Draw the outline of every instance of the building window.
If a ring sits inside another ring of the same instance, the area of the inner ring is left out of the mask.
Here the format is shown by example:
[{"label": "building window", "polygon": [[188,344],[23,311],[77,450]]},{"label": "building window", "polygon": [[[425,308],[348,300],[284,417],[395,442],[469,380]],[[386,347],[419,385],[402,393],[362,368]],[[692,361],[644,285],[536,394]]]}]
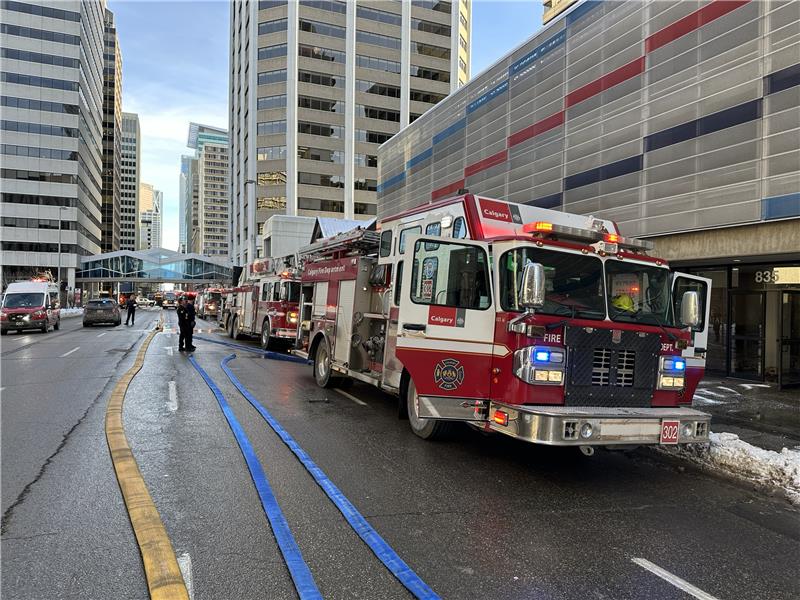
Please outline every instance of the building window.
[{"label": "building window", "polygon": [[336,164],[344,164],[345,160],[345,152],[341,150],[335,150],[321,149],[310,147],[304,147],[302,146],[298,148],[298,158],[323,162],[330,162]]},{"label": "building window", "polygon": [[377,205],[368,203],[358,202],[354,202],[354,214],[363,215],[377,215]]},{"label": "building window", "polygon": [[451,26],[420,19],[412,18],[411,21],[411,28],[416,30],[448,37],[451,35]]},{"label": "building window", "polygon": [[298,79],[300,82],[307,83],[329,87],[344,88],[345,84],[345,76],[340,76],[328,75],[315,72],[301,70],[298,73]]},{"label": "building window", "polygon": [[5,155],[22,156],[26,157],[78,161],[78,152],[76,151],[35,147],[2,144],[0,151]]},{"label": "building window", "polygon": [[459,18],[460,22],[463,27],[468,28],[468,22],[464,14],[463,13],[459,13]]},{"label": "building window", "polygon": [[278,146],[259,147],[257,150],[257,160],[278,160],[286,158],[286,145],[282,145]]},{"label": "building window", "polygon": [[443,0],[412,0],[412,6],[428,9],[443,13],[450,14],[452,8],[451,3]]},{"label": "building window", "polygon": [[286,196],[271,196],[269,197],[258,197],[256,208],[259,210],[284,210],[286,207]]},{"label": "building window", "polygon": [[339,139],[344,137],[344,126],[322,124],[309,122],[299,121],[298,124],[298,133],[328,137]]},{"label": "building window", "polygon": [[376,119],[395,122],[400,122],[400,112],[397,111],[357,104],[355,114],[361,117]]},{"label": "building window", "polygon": [[384,143],[390,139],[393,134],[379,132],[375,132],[361,129],[357,129],[355,133],[355,141],[380,144]]},{"label": "building window", "polygon": [[369,178],[356,178],[354,182],[353,188],[354,190],[369,191],[377,191],[377,180]]},{"label": "building window", "polygon": [[411,41],[411,51],[420,54],[443,59],[450,60],[451,54],[450,49],[420,42]]},{"label": "building window", "polygon": [[2,1],[2,8],[8,10],[15,11],[38,16],[77,22],[81,21],[80,13],[76,12],[59,9],[43,6],[9,0]]},{"label": "building window", "polygon": [[284,93],[283,95],[277,95],[258,98],[257,105],[258,110],[265,110],[286,107],[287,97]]},{"label": "building window", "polygon": [[299,21],[299,29],[302,31],[344,39],[346,36],[346,28],[316,21],[301,18]]},{"label": "building window", "polygon": [[258,30],[258,35],[264,35],[272,33],[286,31],[287,29],[287,18],[281,18],[283,19],[272,20],[259,23]]},{"label": "building window", "polygon": [[324,10],[341,14],[346,14],[346,3],[332,0],[300,0],[300,5],[302,6]]},{"label": "building window", "polygon": [[468,46],[467,42],[462,35],[459,35],[459,43],[460,47],[466,51],[468,50]]},{"label": "building window", "polygon": [[74,58],[63,56],[59,56],[19,50],[10,48],[2,48],[2,57],[4,58],[29,62],[72,68],[80,68],[80,61]]},{"label": "building window", "polygon": [[342,100],[330,100],[318,98],[314,98],[305,96],[298,96],[298,106],[301,108],[337,113],[343,113],[345,108],[345,102]]},{"label": "building window", "polygon": [[266,71],[258,74],[258,85],[268,85],[271,83],[282,83],[286,81],[286,69],[278,69],[274,71]]},{"label": "building window", "polygon": [[357,55],[357,66],[364,68],[379,70],[397,74],[401,74],[401,63],[399,62],[363,55]]},{"label": "building window", "polygon": [[356,35],[356,41],[362,43],[380,46],[399,50],[401,47],[401,41],[399,38],[357,30]]},{"label": "building window", "polygon": [[400,26],[402,22],[402,19],[400,14],[379,10],[362,6],[357,6],[357,17],[358,17],[393,25]]},{"label": "building window", "polygon": [[79,136],[79,132],[77,128],[65,127],[51,125],[4,120],[0,122],[0,127],[2,130],[33,134],[57,136],[77,138]]},{"label": "building window", "polygon": [[378,159],[376,155],[372,155],[360,153],[356,153],[354,156],[354,162],[355,166],[366,167],[371,167],[376,168],[378,165]]},{"label": "building window", "polygon": [[78,184],[78,176],[71,174],[66,174],[47,172],[22,170],[16,169],[4,169],[2,171],[2,178],[11,179],[42,182]]},{"label": "building window", "polygon": [[287,4],[287,0],[259,0],[258,7],[259,10],[266,10],[272,8],[276,8],[281,6],[285,6]]},{"label": "building window", "polygon": [[410,75],[416,77],[431,80],[445,82],[450,82],[450,72],[430,68],[411,65],[410,70]]},{"label": "building window", "polygon": [[373,82],[360,79],[356,81],[356,91],[373,94],[386,96],[396,98],[400,98],[401,94],[401,88],[396,86]]},{"label": "building window", "polygon": [[76,115],[78,114],[78,106],[56,102],[43,101],[23,98],[18,98],[6,96],[2,96],[2,106],[31,110],[54,112]]},{"label": "building window", "polygon": [[24,74],[11,73],[7,72],[2,72],[2,82],[9,83],[69,91],[79,92],[79,86],[78,82],[51,78],[33,76]]},{"label": "building window", "polygon": [[45,41],[75,45],[81,45],[81,37],[63,33],[18,26],[2,23],[0,26],[0,33]]},{"label": "building window", "polygon": [[443,100],[447,96],[443,94],[438,94],[430,92],[425,92],[417,90],[410,90],[410,99],[416,101],[428,103],[435,104]]},{"label": "building window", "polygon": [[298,44],[298,54],[303,57],[332,62],[340,63],[344,64],[346,61],[346,53],[341,51],[303,44]]},{"label": "building window", "polygon": [[344,205],[343,201],[335,200],[325,200],[313,198],[298,198],[298,208],[306,210],[340,213],[344,213]]},{"label": "building window", "polygon": [[278,120],[263,122],[257,124],[257,135],[265,135],[285,133],[286,131],[286,120]]},{"label": "building window", "polygon": [[273,58],[284,57],[287,55],[287,44],[279,44],[270,46],[259,48],[258,53],[258,60],[265,60]]},{"label": "building window", "polygon": [[342,175],[330,175],[314,173],[298,172],[298,184],[310,185],[327,187],[344,188],[344,183],[345,177]]},{"label": "building window", "polygon": [[461,71],[466,72],[467,70],[467,65],[465,61],[461,58],[459,56],[459,66],[461,70]]}]

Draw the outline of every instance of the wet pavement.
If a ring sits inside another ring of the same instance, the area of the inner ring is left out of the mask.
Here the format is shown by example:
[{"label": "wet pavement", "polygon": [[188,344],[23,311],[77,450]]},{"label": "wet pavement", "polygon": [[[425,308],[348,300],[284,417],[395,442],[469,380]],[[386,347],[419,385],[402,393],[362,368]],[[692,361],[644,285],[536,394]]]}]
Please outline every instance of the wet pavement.
[{"label": "wet pavement", "polygon": [[[284,427],[398,555],[442,598],[543,598],[686,599],[688,594],[642,565],[655,565],[715,598],[800,598],[796,557],[800,555],[800,513],[786,501],[651,451],[599,452],[589,459],[570,449],[537,447],[463,427],[444,442],[425,442],[397,418],[396,399],[358,382],[345,390],[317,388],[308,365],[276,361],[197,339],[194,357],[216,382],[253,446],[311,572],[324,598],[411,598],[409,593],[359,538],[293,454],[230,382],[218,363],[234,351],[230,369]],[[63,336],[3,357],[3,381],[12,370],[15,384],[3,392],[3,475],[12,487],[3,490],[2,593],[4,598],[147,598],[139,556],[105,445],[102,422],[111,376],[127,369],[147,329],[141,332],[116,329],[82,331],[73,327]],[[129,442],[171,539],[194,598],[296,598],[296,594],[240,450],[213,394],[183,353],[177,352],[176,313],[165,311],[166,329],[153,339],[143,367],[126,394],[124,421]],[[96,364],[74,351],[76,375],[58,370],[56,382],[29,372],[26,366],[37,357],[59,356],[74,347],[89,348],[99,357]],[[198,320],[203,336],[232,343],[219,329]],[[714,398],[715,387],[706,385],[702,397]],[[27,386],[41,386],[30,402]]]}]

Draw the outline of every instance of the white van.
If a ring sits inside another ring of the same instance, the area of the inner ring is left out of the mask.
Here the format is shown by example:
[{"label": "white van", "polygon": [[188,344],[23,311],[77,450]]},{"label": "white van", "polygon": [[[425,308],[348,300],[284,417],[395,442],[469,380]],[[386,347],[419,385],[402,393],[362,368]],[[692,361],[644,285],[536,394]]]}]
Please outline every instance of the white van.
[{"label": "white van", "polygon": [[28,329],[39,329],[45,333],[51,329],[58,330],[60,326],[60,309],[58,287],[55,283],[47,282],[31,281],[11,283],[5,291],[0,312],[0,330],[4,336],[11,330],[21,331]]}]

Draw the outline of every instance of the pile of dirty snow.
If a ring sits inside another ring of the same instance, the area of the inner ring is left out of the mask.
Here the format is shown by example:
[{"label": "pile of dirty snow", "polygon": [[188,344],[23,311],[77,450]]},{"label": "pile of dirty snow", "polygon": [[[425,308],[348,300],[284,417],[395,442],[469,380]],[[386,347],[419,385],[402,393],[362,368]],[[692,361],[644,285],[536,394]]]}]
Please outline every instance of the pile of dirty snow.
[{"label": "pile of dirty snow", "polygon": [[691,445],[667,451],[671,454],[676,454],[708,467],[726,472],[728,474],[755,482],[761,485],[777,487],[784,490],[792,503],[800,505],[800,451],[783,448],[780,453],[760,448],[743,441],[736,434],[724,432],[720,433],[711,432],[709,436],[710,444]]},{"label": "pile of dirty snow", "polygon": [[60,315],[64,318],[68,317],[83,316],[84,308],[62,308],[60,311]]}]

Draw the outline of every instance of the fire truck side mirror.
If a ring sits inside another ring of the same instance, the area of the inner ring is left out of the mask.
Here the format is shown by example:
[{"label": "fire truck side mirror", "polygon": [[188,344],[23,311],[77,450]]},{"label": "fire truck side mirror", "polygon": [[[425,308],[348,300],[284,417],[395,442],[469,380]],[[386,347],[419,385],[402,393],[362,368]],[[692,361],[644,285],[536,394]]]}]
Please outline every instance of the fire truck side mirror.
[{"label": "fire truck side mirror", "polygon": [[698,291],[686,291],[683,295],[681,303],[681,316],[680,316],[682,324],[687,327],[695,327],[699,325],[701,320],[700,315],[700,305]]},{"label": "fire truck side mirror", "polygon": [[543,306],[545,299],[545,278],[543,265],[539,263],[528,263],[524,268],[522,278],[519,301],[520,306],[527,311],[531,311],[535,308]]}]

